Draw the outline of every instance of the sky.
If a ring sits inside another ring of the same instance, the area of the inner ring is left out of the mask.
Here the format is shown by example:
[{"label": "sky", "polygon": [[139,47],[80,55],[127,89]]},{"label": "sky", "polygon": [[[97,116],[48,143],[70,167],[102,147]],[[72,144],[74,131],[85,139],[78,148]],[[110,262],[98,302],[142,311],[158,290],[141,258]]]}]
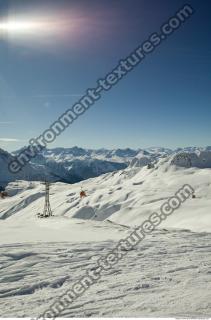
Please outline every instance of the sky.
[{"label": "sky", "polygon": [[[0,30],[0,148],[10,151],[18,149],[28,144],[29,139],[40,136],[58,117],[80,99],[87,89],[96,86],[96,81],[112,71],[120,59],[124,58],[154,32],[159,31],[161,25],[177,12],[185,3],[179,0],[170,1],[166,0],[54,0],[14,0],[8,1],[0,0],[0,25],[6,21],[17,21],[30,30],[30,23],[41,23],[38,29],[21,33],[11,29],[7,32]],[[167,147],[204,146],[210,145],[211,129],[211,89],[211,44],[210,40],[211,20],[211,1],[192,0],[188,3],[194,8],[195,14],[178,30],[165,41],[134,70],[109,92],[105,93],[99,101],[51,144],[48,148],[77,146],[89,148],[143,148],[157,146]]]}]

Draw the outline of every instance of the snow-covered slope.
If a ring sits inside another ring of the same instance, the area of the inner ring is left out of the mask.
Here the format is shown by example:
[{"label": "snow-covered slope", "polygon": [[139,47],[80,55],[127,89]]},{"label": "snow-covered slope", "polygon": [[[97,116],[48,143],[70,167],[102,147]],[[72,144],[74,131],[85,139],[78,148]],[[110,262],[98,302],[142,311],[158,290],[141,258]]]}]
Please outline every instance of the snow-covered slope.
[{"label": "snow-covered slope", "polygon": [[[172,165],[172,158],[165,158],[160,160],[154,168],[148,169],[146,166],[141,168],[130,168],[103,175],[97,178],[87,180],[74,185],[69,185],[57,183],[52,186],[51,195],[52,208],[56,217],[77,218],[90,219],[90,206],[95,213],[93,220],[102,221],[108,219],[115,223],[131,226],[138,225],[151,213],[159,209],[163,202],[170,197],[185,184],[190,184],[195,190],[197,199],[193,199],[184,204],[180,210],[163,223],[164,227],[190,229],[194,231],[211,231],[211,222],[209,208],[211,205],[211,169],[183,168]],[[43,206],[43,187],[38,183],[17,182],[9,185],[7,190],[12,197],[1,202],[0,217],[8,222],[12,221],[16,222],[30,220],[35,220],[35,214],[41,211]],[[88,196],[81,201],[79,195],[82,185]]]},{"label": "snow-covered slope", "polygon": [[[191,319],[210,318],[211,310],[210,299],[211,301],[210,279],[211,275],[210,262],[211,235],[204,233],[193,233],[185,231],[174,231],[170,232],[162,230],[153,232],[143,243],[130,252],[116,265],[109,271],[105,272],[99,280],[85,293],[78,298],[75,302],[68,304],[66,309],[61,313],[60,317],[74,318],[79,317],[154,317]],[[2,317],[24,317],[37,318],[48,310],[63,295],[73,287],[74,283],[86,275],[86,270],[94,270],[96,266],[96,261],[100,256],[104,256],[115,247],[115,242],[111,238],[111,228],[95,225],[92,229],[92,236],[96,235],[95,241],[89,242],[56,242],[56,238],[51,243],[34,243],[6,245],[0,247],[1,274],[0,305]],[[77,239],[81,236],[82,232],[78,235],[69,224],[69,233],[73,232]],[[107,232],[107,240],[102,242],[98,236]],[[127,235],[123,228],[115,231],[123,237]],[[80,229],[86,232],[82,224],[78,224],[76,231]],[[53,232],[57,233],[57,226],[55,221]],[[14,227],[13,232],[17,231]]]},{"label": "snow-covered slope", "polygon": [[[172,165],[172,157],[160,159],[152,170],[146,167],[131,167],[72,185],[61,183],[54,183],[51,188],[50,199],[54,217],[47,219],[37,219],[36,214],[42,211],[44,204],[44,193],[43,186],[37,182],[16,181],[11,183],[6,187],[10,197],[0,201],[0,267],[1,271],[0,282],[0,298],[1,317],[39,317],[83,276],[87,270],[95,270],[98,258],[106,255],[115,247],[118,240],[125,238],[153,212],[157,212],[165,200],[174,195],[179,188],[188,183],[195,189],[196,199],[189,199],[155,231],[148,235],[145,240],[127,254],[120,262],[107,272],[83,295],[68,305],[60,316],[67,317],[113,317],[140,316],[163,317],[209,317],[211,313],[210,267],[211,251],[211,219],[210,215],[211,199],[211,169],[185,168]],[[82,186],[88,196],[81,200],[79,195]]]}]

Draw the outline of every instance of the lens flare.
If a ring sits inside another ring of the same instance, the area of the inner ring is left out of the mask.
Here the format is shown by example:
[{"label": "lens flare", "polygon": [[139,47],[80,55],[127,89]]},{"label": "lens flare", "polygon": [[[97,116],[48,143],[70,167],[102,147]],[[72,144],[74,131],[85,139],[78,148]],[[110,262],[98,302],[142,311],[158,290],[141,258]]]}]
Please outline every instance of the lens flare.
[{"label": "lens flare", "polygon": [[32,22],[28,21],[20,21],[12,20],[10,21],[5,21],[0,23],[0,30],[4,32],[11,33],[29,33],[43,28],[41,23]]},{"label": "lens flare", "polygon": [[34,12],[10,13],[6,18],[0,18],[0,41],[2,40],[7,42],[11,48],[15,48],[16,46],[39,50],[49,50],[49,52],[64,50],[70,46],[69,43],[73,46],[73,42],[78,40],[78,35],[82,29],[82,24],[84,24],[84,19],[70,11],[46,11],[41,12]]}]

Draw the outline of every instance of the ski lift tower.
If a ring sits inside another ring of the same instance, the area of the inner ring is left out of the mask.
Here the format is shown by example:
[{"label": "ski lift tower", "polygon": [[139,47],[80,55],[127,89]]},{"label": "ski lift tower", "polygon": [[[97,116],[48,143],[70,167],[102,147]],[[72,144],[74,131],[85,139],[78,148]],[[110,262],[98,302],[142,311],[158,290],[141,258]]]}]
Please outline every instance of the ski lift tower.
[{"label": "ski lift tower", "polygon": [[53,216],[53,215],[50,204],[50,187],[51,183],[46,181],[40,184],[46,185],[45,186],[45,203],[44,207],[43,214],[38,214],[38,217],[44,218],[48,218],[52,216]]}]

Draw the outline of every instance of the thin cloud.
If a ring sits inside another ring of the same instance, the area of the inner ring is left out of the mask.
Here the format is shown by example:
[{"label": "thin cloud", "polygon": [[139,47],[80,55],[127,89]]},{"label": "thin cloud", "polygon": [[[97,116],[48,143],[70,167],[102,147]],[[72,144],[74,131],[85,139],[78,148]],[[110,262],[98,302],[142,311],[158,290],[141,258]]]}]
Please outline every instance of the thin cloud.
[{"label": "thin cloud", "polygon": [[40,95],[32,96],[32,98],[39,98],[37,99],[42,98],[65,98],[78,97],[82,97],[82,94],[48,94],[50,95],[46,94],[42,94],[44,95]]},{"label": "thin cloud", "polygon": [[0,125],[2,125],[13,124],[15,122],[7,121],[0,121]]},{"label": "thin cloud", "polygon": [[19,142],[22,140],[10,138],[0,138],[0,142]]},{"label": "thin cloud", "polygon": [[[48,98],[46,99],[51,98],[74,98],[81,97],[84,95],[82,94],[41,94],[39,95],[31,95],[33,96],[26,95],[22,96],[24,95],[19,96],[19,98],[28,98],[39,99]],[[7,95],[3,96],[5,95],[0,95],[1,98],[8,99],[17,99],[17,97],[15,96]]]}]

